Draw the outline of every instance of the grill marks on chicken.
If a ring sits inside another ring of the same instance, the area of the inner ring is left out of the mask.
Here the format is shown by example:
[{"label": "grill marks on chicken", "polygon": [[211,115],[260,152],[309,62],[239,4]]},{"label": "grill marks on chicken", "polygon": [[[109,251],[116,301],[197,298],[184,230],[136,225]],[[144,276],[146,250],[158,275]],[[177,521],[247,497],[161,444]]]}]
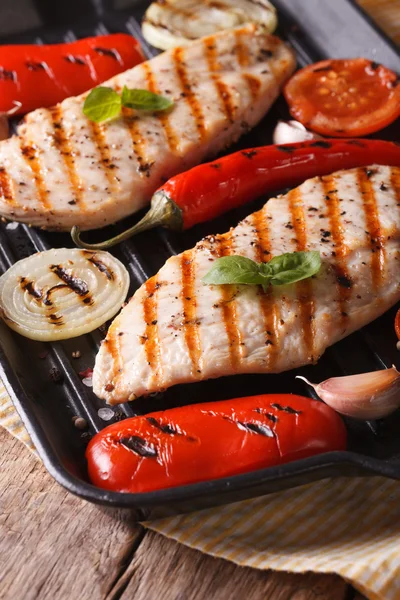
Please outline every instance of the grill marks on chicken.
[{"label": "grill marks on chicken", "polygon": [[[115,321],[113,327],[124,332],[116,355],[111,355],[106,343],[102,346],[96,360],[93,380],[95,393],[113,404],[164,389],[174,384],[238,373],[279,372],[315,362],[328,346],[376,318],[400,299],[400,209],[400,168],[375,166],[337,172],[332,175],[308,180],[287,194],[271,200],[259,211],[248,217],[227,234],[207,237],[182,255],[171,257],[157,275],[140,288]],[[238,254],[260,261],[266,261],[279,254],[297,250],[319,250],[323,259],[323,266],[317,276],[293,285],[270,288],[265,294],[260,286],[204,286],[201,281],[217,257]],[[113,375],[115,360],[122,366],[116,377],[117,385],[112,393],[104,389]]]},{"label": "grill marks on chicken", "polygon": [[215,44],[213,42],[213,37],[204,39],[205,53],[211,76],[215,84],[220,100],[222,106],[227,118],[231,122],[233,122],[235,116],[236,108],[228,87],[226,84],[218,74],[219,68],[217,53]]},{"label": "grill marks on chicken", "polygon": [[278,95],[282,86],[295,68],[294,54],[279,39],[264,33],[251,24],[238,30],[225,31],[193,42],[187,46],[170,50],[104,83],[120,92],[123,87],[147,89],[170,98],[174,103],[173,109],[165,113],[137,112],[124,108],[121,117],[101,124],[92,123],[81,112],[86,95],[68,99],[51,109],[40,109],[27,115],[15,136],[0,143],[0,215],[51,229],[68,230],[75,224],[84,229],[92,229],[112,223],[142,208],[150,199],[154,191],[169,177],[196,164],[227,147],[261,119]]},{"label": "grill marks on chicken", "polygon": [[[311,279],[307,279],[296,284],[299,307],[302,338],[306,351],[312,363],[314,359],[314,339],[315,335],[314,326],[314,316],[315,308],[314,303],[313,284]],[[290,210],[292,227],[295,237],[294,241],[296,245],[295,251],[307,251],[307,236],[304,212],[303,207],[303,200],[300,188],[296,188],[288,193],[289,208]]]},{"label": "grill marks on chicken", "polygon": [[[179,144],[179,140],[176,132],[172,126],[169,118],[167,114],[159,113],[158,118],[162,127],[171,152],[175,154],[179,154],[178,150]],[[155,94],[162,95],[162,93],[159,87],[156,82],[156,79],[150,65],[150,61],[149,61],[142,64],[148,88],[149,91]]]},{"label": "grill marks on chicken", "polygon": [[206,138],[205,118],[202,109],[202,104],[196,94],[193,90],[193,86],[190,82],[186,65],[184,61],[184,48],[178,47],[173,52],[173,58],[179,81],[182,97],[182,98],[186,100],[188,104],[199,135],[200,143]]},{"label": "grill marks on chicken", "polygon": [[53,138],[54,144],[63,160],[68,177],[70,185],[72,189],[73,197],[70,203],[79,203],[80,210],[84,209],[82,202],[82,195],[81,191],[82,185],[80,178],[76,170],[75,164],[73,147],[70,142],[69,137],[64,128],[62,117],[62,111],[61,104],[49,110],[54,131]]},{"label": "grill marks on chicken", "polygon": [[198,328],[196,305],[195,271],[196,267],[195,263],[195,259],[193,251],[182,252],[181,259],[182,287],[183,317],[183,322],[185,326],[184,334],[187,347],[192,365],[192,373],[195,378],[202,370],[201,345]]},{"label": "grill marks on chicken", "polygon": [[329,230],[327,230],[330,235],[325,235],[323,239],[331,237],[333,245],[335,249],[333,255],[336,260],[332,264],[337,279],[338,309],[343,319],[347,319],[348,313],[347,306],[351,296],[352,281],[350,277],[346,262],[346,257],[348,252],[348,248],[344,243],[343,229],[341,223],[341,217],[345,215],[345,211],[341,212],[340,203],[340,199],[336,190],[334,177],[330,176],[321,177],[327,208],[327,213],[329,220]]},{"label": "grill marks on chicken", "polygon": [[[265,345],[270,346],[270,351],[268,354],[268,364],[270,369],[273,370],[278,331],[278,308],[274,300],[274,293],[271,287],[265,292],[259,290],[259,301],[262,314],[265,333]],[[250,218],[254,227],[252,230],[257,241],[251,242],[254,246],[255,250],[255,255],[254,259],[258,262],[267,262],[271,259],[269,225],[263,210],[252,214]]]}]

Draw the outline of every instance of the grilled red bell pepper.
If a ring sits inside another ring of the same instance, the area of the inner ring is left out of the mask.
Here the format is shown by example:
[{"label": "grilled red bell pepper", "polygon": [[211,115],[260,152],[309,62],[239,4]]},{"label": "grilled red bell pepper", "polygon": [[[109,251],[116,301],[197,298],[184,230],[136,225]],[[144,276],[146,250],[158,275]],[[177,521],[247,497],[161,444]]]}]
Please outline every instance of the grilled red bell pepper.
[{"label": "grilled red bell pepper", "polygon": [[12,114],[22,114],[40,107],[51,106],[70,96],[74,96],[100,84],[113,76],[142,62],[144,58],[138,40],[127,34],[120,33],[87,38],[69,43],[50,45],[0,45],[0,112],[7,112],[15,108],[21,102],[21,106]]},{"label": "grilled red bell pepper", "polygon": [[323,403],[301,396],[286,394],[256,396],[187,406],[136,417],[110,425],[96,435],[89,443],[86,454],[90,480],[99,487],[122,492],[144,492],[230,476],[292,461],[325,452],[346,449],[346,429],[339,415]]},{"label": "grilled red bell pepper", "polygon": [[281,145],[273,145],[240,151],[208,163],[200,165],[171,178],[156,191],[152,198],[150,210],[139,223],[117,236],[99,244],[87,244],[81,241],[78,227],[73,229],[71,233],[74,241],[78,246],[95,250],[106,249],[140,232],[159,225],[178,230],[187,229],[199,223],[207,221],[262,196],[266,196],[274,191],[299,184],[308,178],[331,173],[337,170],[363,166],[375,163],[381,165],[400,166],[400,145],[393,142],[364,139],[329,139]]}]

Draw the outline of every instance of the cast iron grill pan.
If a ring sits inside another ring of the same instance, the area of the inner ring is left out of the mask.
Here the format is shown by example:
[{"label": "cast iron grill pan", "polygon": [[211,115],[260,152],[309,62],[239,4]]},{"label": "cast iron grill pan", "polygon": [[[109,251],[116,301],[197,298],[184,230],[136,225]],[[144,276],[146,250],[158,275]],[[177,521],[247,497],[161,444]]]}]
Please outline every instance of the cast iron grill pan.
[{"label": "cast iron grill pan", "polygon": [[[307,394],[313,397],[312,390],[293,377],[300,373],[315,382],[333,376],[371,371],[400,364],[393,324],[396,307],[376,321],[330,348],[316,365],[277,375],[244,375],[174,387],[163,394],[158,394],[115,408],[115,417],[108,423],[99,417],[98,410],[105,406],[82,381],[78,373],[91,366],[105,331],[98,330],[76,339],[48,344],[36,342],[23,338],[0,323],[0,374],[29,432],[46,467],[56,480],[74,494],[93,502],[109,506],[135,509],[138,519],[148,519],[236,501],[304,484],[326,477],[378,474],[400,479],[400,411],[387,419],[377,422],[358,422],[348,418],[349,451],[326,454],[284,465],[228,478],[144,494],[123,494],[101,490],[88,483],[84,455],[86,445],[92,434],[118,419],[195,402],[219,400],[248,395],[274,392]],[[400,72],[400,57],[396,48],[353,3],[346,0],[318,3],[319,9],[299,0],[275,0],[280,13],[279,34],[295,47],[300,66],[330,56],[366,55]],[[96,11],[88,1],[70,0],[68,15],[60,22],[50,3],[42,3],[42,16],[51,26],[22,34],[0,38],[0,43],[51,43],[110,32],[125,31],[139,37],[149,58],[158,52],[141,39],[139,23],[148,2],[135,2],[130,9],[116,10],[108,3],[96,3]],[[224,231],[264,204],[265,198],[184,233],[173,233],[158,229],[123,243],[111,251],[128,267],[131,279],[130,295],[162,266],[168,257],[191,247],[205,235]],[[15,223],[0,223],[0,274],[16,261],[33,253],[53,247],[74,247],[68,234],[48,233]],[[288,118],[287,108],[280,98],[259,126],[229,151],[270,143],[273,126],[278,118]],[[141,216],[137,215],[100,232],[85,234],[91,242],[114,235]],[[399,122],[375,136],[387,139],[399,139]],[[71,422],[74,415],[85,418],[89,426],[87,431],[79,431]],[[332,28],[339,28],[341,43],[336,47],[332,38]],[[61,381],[55,382],[49,375],[52,369],[61,374]],[[352,32],[357,32],[358,53],[354,46]],[[79,359],[72,358],[72,352],[78,350],[82,353]],[[295,14],[301,15],[301,23],[294,20]],[[84,3],[85,9],[79,18],[79,9]]]}]

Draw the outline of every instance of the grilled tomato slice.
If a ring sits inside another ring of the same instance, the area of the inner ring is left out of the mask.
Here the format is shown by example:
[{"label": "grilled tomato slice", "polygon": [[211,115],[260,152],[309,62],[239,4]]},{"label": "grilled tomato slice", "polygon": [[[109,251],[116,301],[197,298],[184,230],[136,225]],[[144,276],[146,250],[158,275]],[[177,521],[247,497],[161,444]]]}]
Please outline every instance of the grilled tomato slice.
[{"label": "grilled tomato slice", "polygon": [[284,93],[292,116],[308,128],[323,135],[343,137],[363,136],[377,131],[387,126],[400,116],[400,83],[398,75],[384,66],[364,58],[344,59],[325,60],[308,66],[298,71],[285,86]]}]

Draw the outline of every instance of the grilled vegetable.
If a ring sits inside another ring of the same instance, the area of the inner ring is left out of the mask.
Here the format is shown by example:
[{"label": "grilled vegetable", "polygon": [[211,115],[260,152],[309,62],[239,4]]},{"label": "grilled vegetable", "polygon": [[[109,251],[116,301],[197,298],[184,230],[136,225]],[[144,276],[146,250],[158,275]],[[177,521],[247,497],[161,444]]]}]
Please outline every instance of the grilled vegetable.
[{"label": "grilled vegetable", "polygon": [[284,93],[292,116],[306,127],[323,135],[345,137],[366,135],[382,129],[400,117],[400,87],[398,77],[394,72],[379,64],[363,58],[343,60],[325,60],[308,66],[298,71],[285,86]]},{"label": "grilled vegetable", "polygon": [[213,34],[219,31],[236,27],[248,23],[254,23],[264,28],[266,32],[273,32],[277,25],[277,13],[273,5],[267,0],[259,0],[255,2],[248,0],[219,0],[217,4],[212,0],[159,0],[151,4],[145,14],[142,24],[143,37],[153,46],[164,50],[188,43],[194,39]]},{"label": "grilled vegetable", "polygon": [[90,479],[96,485],[104,489],[135,493],[145,492],[231,476],[288,462],[331,451],[344,450],[346,446],[346,429],[340,417],[325,404],[300,396],[285,394],[256,396],[187,406],[128,419],[109,426],[96,435],[89,443],[86,454]]},{"label": "grilled vegetable", "polygon": [[312,383],[302,376],[296,377],[303,380],[314,389],[320,398],[333,409],[342,414],[360,419],[380,419],[396,411],[400,406],[400,374],[394,366],[389,369],[348,376],[331,378],[319,384]]},{"label": "grilled vegetable", "polygon": [[[123,87],[142,89],[162,95],[175,104],[168,113],[134,112],[124,107],[120,118],[97,124],[85,117],[82,110],[87,94],[66,100],[51,109],[42,109],[27,115],[18,130],[18,135],[0,143],[0,216],[55,230],[70,230],[74,223],[87,230],[103,227],[143,208],[163,181],[217,153],[235,141],[265,115],[295,67],[294,53],[278,38],[259,32],[253,24],[237,30],[224,31],[181,48],[166,52],[111,79],[103,85],[123,94]],[[133,96],[129,93],[125,101],[130,104]]]},{"label": "grilled vegetable", "polygon": [[[93,377],[93,391],[113,405],[180,384],[235,374],[280,372],[316,362],[328,346],[375,319],[400,300],[399,236],[400,232],[400,168],[372,165],[310,179],[284,195],[269,200],[260,211],[249,215],[235,228],[222,235],[207,236],[193,248],[170,258],[156,275],[143,284],[112,324],[97,357]],[[218,258],[240,254],[258,263],[267,262],[280,254],[319,250],[322,262],[320,271],[311,278],[289,285],[276,286],[264,292],[260,285],[204,285],[202,280]]]},{"label": "grilled vegetable", "polygon": [[0,112],[7,112],[15,107],[15,102],[21,103],[16,114],[22,114],[40,107],[52,106],[68,97],[80,94],[119,73],[136,65],[144,60],[140,46],[136,39],[129,35],[121,33],[88,38],[69,43],[50,45],[13,45],[0,47]]},{"label": "grilled vegetable", "polygon": [[8,326],[22,335],[34,340],[49,341],[72,338],[94,330],[116,314],[121,307],[127,295],[129,284],[129,276],[124,266],[111,255],[105,252],[92,252],[75,249],[54,249],[38,253],[17,262],[0,278],[0,314]]},{"label": "grilled vegetable", "polygon": [[327,174],[338,169],[367,165],[373,162],[385,165],[400,166],[400,146],[391,142],[375,140],[320,140],[284,145],[262,147],[237,152],[212,162],[200,165],[190,170],[173,177],[159,188],[153,196],[150,210],[139,223],[115,237],[97,244],[87,244],[81,240],[79,228],[74,226],[71,237],[78,247],[93,249],[106,249],[136,234],[160,225],[171,229],[182,230],[212,219],[259,197],[289,186],[298,184],[309,177]]}]

